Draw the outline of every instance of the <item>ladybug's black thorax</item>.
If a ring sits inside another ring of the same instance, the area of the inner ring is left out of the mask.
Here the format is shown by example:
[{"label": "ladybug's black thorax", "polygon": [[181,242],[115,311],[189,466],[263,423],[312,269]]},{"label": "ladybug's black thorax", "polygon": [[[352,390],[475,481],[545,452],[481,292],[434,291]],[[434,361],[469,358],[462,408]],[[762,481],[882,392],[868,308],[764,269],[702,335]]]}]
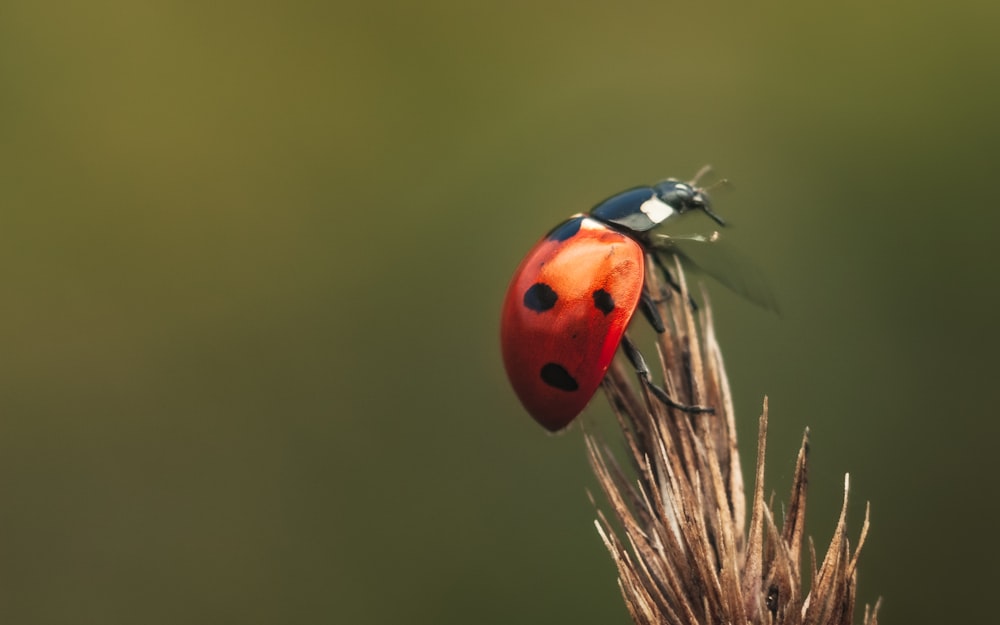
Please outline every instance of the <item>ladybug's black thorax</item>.
[{"label": "ladybug's black thorax", "polygon": [[591,210],[590,215],[594,218],[621,232],[632,236],[636,233],[646,232],[660,223],[642,208],[651,200],[656,200],[656,193],[652,187],[637,187],[617,194],[599,203]]}]

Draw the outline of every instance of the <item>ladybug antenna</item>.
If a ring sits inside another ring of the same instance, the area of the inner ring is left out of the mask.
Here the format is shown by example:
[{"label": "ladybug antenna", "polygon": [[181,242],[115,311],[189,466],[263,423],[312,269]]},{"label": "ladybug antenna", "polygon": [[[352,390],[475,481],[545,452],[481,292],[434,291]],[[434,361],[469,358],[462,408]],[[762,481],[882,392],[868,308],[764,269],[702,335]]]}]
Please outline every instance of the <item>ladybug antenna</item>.
[{"label": "ladybug antenna", "polygon": [[710,164],[706,164],[699,170],[688,184],[696,189],[702,196],[704,202],[702,209],[708,216],[721,226],[727,225],[722,218],[711,210],[711,205],[708,196],[708,192],[721,186],[730,186],[729,180],[725,178],[720,179],[705,187],[699,189],[697,186],[699,180],[711,172],[713,168]]},{"label": "ladybug antenna", "polygon": [[693,187],[697,187],[697,184],[701,178],[710,173],[713,169],[712,165],[706,164],[699,169],[694,176],[688,183]]},{"label": "ladybug antenna", "polygon": [[702,189],[703,192],[708,192],[720,187],[731,187],[732,185],[731,181],[727,178],[722,178],[707,186]]},{"label": "ladybug antenna", "polygon": [[[697,188],[699,181],[713,171],[712,165],[707,164],[702,167],[688,183],[691,186]],[[721,178],[706,186],[699,189],[703,192],[708,192],[723,186],[731,186],[731,181],[727,178]]]}]

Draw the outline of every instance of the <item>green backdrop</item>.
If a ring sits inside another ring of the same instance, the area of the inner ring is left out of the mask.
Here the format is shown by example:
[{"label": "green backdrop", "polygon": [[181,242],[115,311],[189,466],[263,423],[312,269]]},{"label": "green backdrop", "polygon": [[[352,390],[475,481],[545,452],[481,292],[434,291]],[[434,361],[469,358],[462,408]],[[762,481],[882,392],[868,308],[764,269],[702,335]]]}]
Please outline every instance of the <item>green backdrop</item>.
[{"label": "green backdrop", "polygon": [[[497,345],[499,305],[511,272],[535,239],[561,219],[620,189],[670,176],[686,177],[708,162],[735,184],[716,193],[716,208],[731,221],[724,243],[766,273],[783,311],[772,316],[710,283],[748,461],[762,397],[771,402],[768,487],[785,499],[801,431],[814,432],[809,531],[824,550],[836,521],[844,472],[852,473],[851,537],[857,537],[865,501],[871,500],[873,528],[860,566],[860,603],[884,596],[884,623],[985,621],[996,579],[997,283],[1000,3],[769,4],[642,2],[201,3],[112,1],[37,3],[13,0],[0,11],[0,620],[8,623],[628,623],[585,491],[593,488],[579,428],[550,437],[524,414],[504,379]],[[598,425],[610,417],[600,397],[583,416]],[[674,231],[703,231],[710,226],[694,217]]]}]

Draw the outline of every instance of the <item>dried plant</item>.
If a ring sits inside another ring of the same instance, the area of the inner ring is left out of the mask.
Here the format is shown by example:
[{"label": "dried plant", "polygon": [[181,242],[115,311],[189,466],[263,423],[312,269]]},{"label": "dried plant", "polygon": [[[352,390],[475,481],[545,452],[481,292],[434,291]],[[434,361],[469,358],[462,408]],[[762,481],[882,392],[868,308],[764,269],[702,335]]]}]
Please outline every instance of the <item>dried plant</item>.
[{"label": "dried plant", "polygon": [[[643,386],[631,383],[634,376],[622,362],[613,364],[603,386],[620,423],[630,467],[621,466],[608,446],[588,432],[586,438],[591,464],[621,527],[620,537],[607,517],[598,511],[597,528],[619,571],[619,585],[632,619],[638,624],[785,624],[850,625],[854,614],[859,553],[868,529],[868,509],[857,546],[852,552],[845,530],[849,483],[846,477],[842,512],[824,561],[817,567],[816,548],[809,539],[811,587],[805,589],[800,556],[803,546],[807,485],[808,429],[799,452],[790,496],[780,529],[775,522],[772,499],[764,501],[765,442],[768,419],[766,398],[760,418],[755,481],[748,528],[746,522],[746,502],[730,392],[708,305],[701,307],[697,323],[688,301],[684,276],[677,264],[680,297],[661,288],[651,262],[647,279],[651,292],[661,294],[659,309],[668,326],[657,342],[666,391],[681,402],[714,407],[714,413],[693,413],[666,407]],[[873,609],[865,608],[864,624],[877,625],[878,602]]]}]

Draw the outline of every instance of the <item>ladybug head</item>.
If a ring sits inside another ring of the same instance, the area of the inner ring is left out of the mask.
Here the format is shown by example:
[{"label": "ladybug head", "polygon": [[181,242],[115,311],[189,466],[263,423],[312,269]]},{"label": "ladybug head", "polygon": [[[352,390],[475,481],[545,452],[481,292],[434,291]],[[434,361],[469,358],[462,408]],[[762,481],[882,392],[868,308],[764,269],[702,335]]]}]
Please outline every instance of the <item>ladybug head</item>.
[{"label": "ladybug head", "polygon": [[670,179],[659,183],[654,186],[657,197],[672,208],[679,214],[692,210],[701,210],[721,226],[726,226],[724,220],[712,211],[710,199],[705,190],[687,183]]}]

